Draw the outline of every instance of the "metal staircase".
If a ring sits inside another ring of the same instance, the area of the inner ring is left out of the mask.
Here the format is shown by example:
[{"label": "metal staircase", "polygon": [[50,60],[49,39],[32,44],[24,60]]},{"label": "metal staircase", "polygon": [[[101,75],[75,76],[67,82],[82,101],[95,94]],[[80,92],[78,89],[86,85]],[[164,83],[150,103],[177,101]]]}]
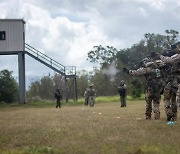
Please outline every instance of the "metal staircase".
[{"label": "metal staircase", "polygon": [[77,100],[77,92],[76,75],[76,67],[74,66],[64,66],[58,62],[49,57],[38,50],[29,45],[25,43],[25,53],[38,61],[55,71],[65,77],[65,83],[66,101],[67,103],[70,96],[70,95],[73,91],[74,99],[75,100]]},{"label": "metal staircase", "polygon": [[64,66],[58,62],[49,57],[38,50],[29,45],[25,43],[25,53],[32,57],[33,58],[37,60],[45,65],[55,71],[63,76],[67,77],[71,77],[76,76],[76,67],[74,66]]}]

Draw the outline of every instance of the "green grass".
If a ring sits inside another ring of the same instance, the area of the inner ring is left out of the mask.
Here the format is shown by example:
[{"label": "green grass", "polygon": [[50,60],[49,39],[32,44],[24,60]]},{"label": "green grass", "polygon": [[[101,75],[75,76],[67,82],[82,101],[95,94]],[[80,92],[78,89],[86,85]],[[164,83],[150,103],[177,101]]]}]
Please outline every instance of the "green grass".
[{"label": "green grass", "polygon": [[[102,103],[115,102],[120,102],[120,98],[117,94],[116,96],[100,96],[96,97],[96,104]],[[34,106],[39,107],[46,106],[50,107],[49,106],[55,105],[56,100],[52,101],[47,101],[33,102],[25,104],[25,106]],[[77,102],[71,99],[70,98],[67,104],[64,99],[63,101],[62,99],[62,105],[65,106],[74,106],[83,105],[85,100],[83,99],[85,98],[78,98],[78,101]],[[132,98],[131,96],[127,96],[127,101],[143,100],[144,100],[144,96],[143,94],[140,98],[136,99]],[[13,106],[18,106],[17,102],[15,105],[10,105]]]},{"label": "green grass", "polygon": [[107,102],[103,103],[102,100],[106,100],[110,97],[107,98],[100,99],[92,108],[83,105],[83,101],[77,105],[69,105],[72,103],[64,103],[61,109],[55,109],[55,102],[41,102],[23,105],[7,106],[0,106],[0,153],[5,154],[74,154],[141,154],[175,154],[180,153],[180,132],[179,134],[180,127],[179,120],[173,125],[167,125],[166,119],[162,103],[161,105],[161,120],[145,120],[145,100],[137,101],[138,100],[133,101],[127,100],[127,108],[120,108],[120,104],[119,101],[115,102]]},{"label": "green grass", "polygon": [[[43,101],[28,102],[25,104],[21,104],[22,107],[48,107],[55,106],[56,102],[56,100],[52,101],[42,100]],[[120,102],[120,98],[119,95],[115,95],[117,96],[100,96],[96,97],[96,104],[102,103],[115,102]],[[69,99],[68,103],[67,104],[63,98],[62,102],[62,106],[76,106],[83,105],[84,103],[84,98],[81,97],[80,99],[79,97],[77,101],[72,100],[74,99]],[[0,106],[1,107],[18,107],[21,105],[18,103],[14,103],[10,104],[2,103],[1,101]],[[130,96],[127,96],[127,101],[144,100],[144,95],[143,95],[139,98],[135,99]]]}]

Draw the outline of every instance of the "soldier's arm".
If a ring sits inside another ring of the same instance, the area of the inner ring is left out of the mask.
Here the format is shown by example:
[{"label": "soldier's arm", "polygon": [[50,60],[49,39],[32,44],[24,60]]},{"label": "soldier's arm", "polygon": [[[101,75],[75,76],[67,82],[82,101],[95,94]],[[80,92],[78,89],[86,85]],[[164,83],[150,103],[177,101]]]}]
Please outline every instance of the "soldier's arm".
[{"label": "soldier's arm", "polygon": [[85,89],[84,94],[85,97],[87,95],[87,91]]},{"label": "soldier's arm", "polygon": [[180,54],[176,54],[170,57],[165,57],[167,56],[160,55],[160,59],[165,63],[176,63],[180,62]]},{"label": "soldier's arm", "polygon": [[96,96],[96,92],[94,88],[93,90],[94,92],[94,96]]},{"label": "soldier's arm", "polygon": [[134,76],[138,76],[146,74],[152,71],[152,68],[150,67],[145,67],[147,68],[142,67],[136,70],[129,70],[129,74]]}]

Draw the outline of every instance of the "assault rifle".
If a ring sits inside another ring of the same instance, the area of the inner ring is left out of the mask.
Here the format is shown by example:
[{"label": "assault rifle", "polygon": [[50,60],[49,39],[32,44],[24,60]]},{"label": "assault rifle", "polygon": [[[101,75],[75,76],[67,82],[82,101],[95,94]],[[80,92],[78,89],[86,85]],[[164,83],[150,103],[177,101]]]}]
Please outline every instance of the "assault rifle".
[{"label": "assault rifle", "polygon": [[169,57],[173,56],[173,55],[177,53],[173,50],[167,49],[169,50],[164,50],[161,55]]}]

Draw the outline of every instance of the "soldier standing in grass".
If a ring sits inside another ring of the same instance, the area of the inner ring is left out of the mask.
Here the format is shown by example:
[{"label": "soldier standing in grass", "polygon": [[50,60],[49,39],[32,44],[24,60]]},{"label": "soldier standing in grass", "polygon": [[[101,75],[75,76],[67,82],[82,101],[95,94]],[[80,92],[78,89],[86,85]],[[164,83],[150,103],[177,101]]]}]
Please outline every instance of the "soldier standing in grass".
[{"label": "soldier standing in grass", "polygon": [[167,65],[170,65],[170,70],[168,74],[169,74],[169,80],[166,85],[164,91],[164,100],[165,112],[167,117],[167,121],[175,121],[177,120],[178,108],[178,107],[180,103],[180,68],[179,70],[180,64],[180,42],[177,42],[171,46],[171,51],[173,52],[174,50],[175,54],[170,57],[166,56],[160,55],[160,59]]},{"label": "soldier standing in grass", "polygon": [[154,69],[147,65],[149,63],[145,60],[144,60],[142,65],[143,66],[136,70],[129,70],[125,68],[124,67],[124,71],[133,76],[144,76],[146,81],[145,102],[146,100],[146,111],[145,113],[147,121],[149,119],[151,119],[152,109],[154,112],[154,119],[156,120],[160,119],[160,103],[162,88],[162,76],[163,78],[162,72],[158,69]]},{"label": "soldier standing in grass", "polygon": [[88,89],[87,91],[88,103],[90,106],[91,107],[93,107],[95,103],[95,99],[96,95],[95,89],[93,88],[93,84],[91,84]]},{"label": "soldier standing in grass", "polygon": [[87,95],[88,88],[86,88],[85,92],[84,90],[84,94],[85,104],[84,105],[88,106],[88,93]]},{"label": "soldier standing in grass", "polygon": [[60,88],[56,89],[55,95],[56,101],[56,108],[59,108],[57,107],[61,108],[61,102],[62,96],[59,89]]},{"label": "soldier standing in grass", "polygon": [[[124,81],[125,80],[121,80],[120,85],[121,86],[117,87],[118,92],[119,92],[121,104],[121,107],[126,107],[126,99],[127,91],[127,87]],[[114,86],[115,86],[115,85],[114,84]]]}]

